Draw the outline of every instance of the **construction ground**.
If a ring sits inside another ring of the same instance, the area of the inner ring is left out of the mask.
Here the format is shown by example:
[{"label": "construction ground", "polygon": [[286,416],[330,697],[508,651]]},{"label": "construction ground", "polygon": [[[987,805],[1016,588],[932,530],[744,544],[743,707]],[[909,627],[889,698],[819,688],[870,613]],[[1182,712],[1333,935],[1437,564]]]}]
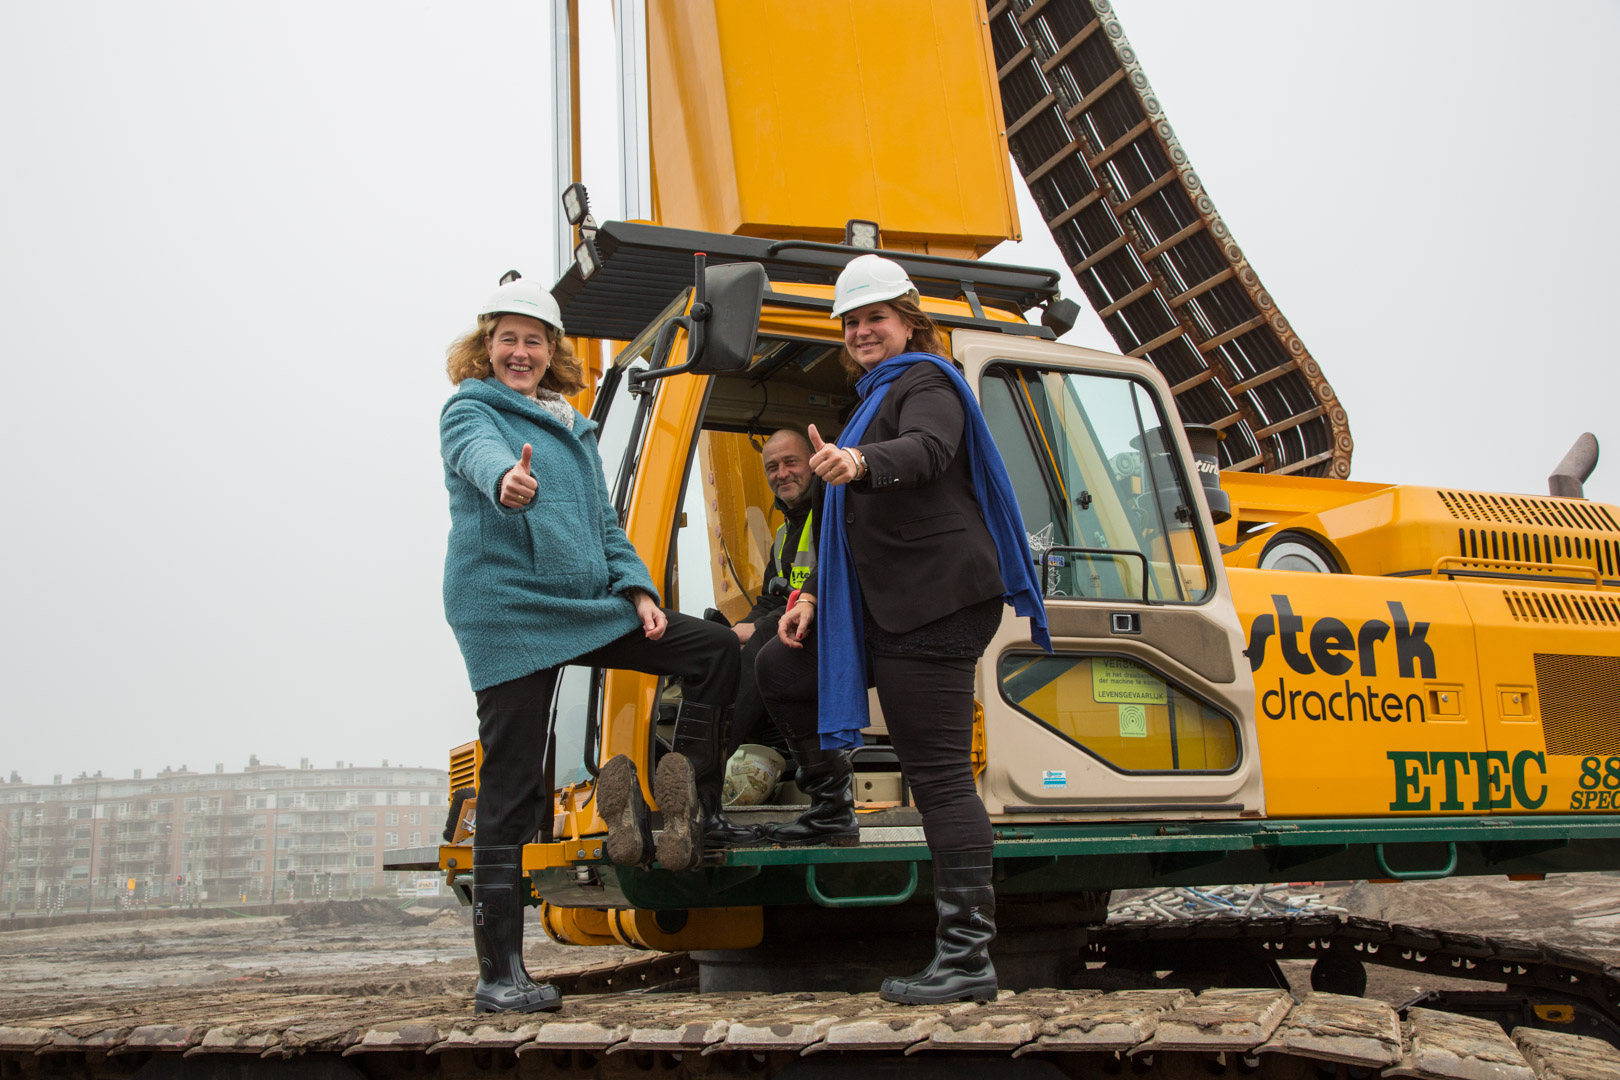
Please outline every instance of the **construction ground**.
[{"label": "construction ground", "polygon": [[[288,915],[254,918],[225,912],[217,916],[96,922],[8,930],[0,918],[0,1021],[41,1015],[70,1006],[89,991],[105,1003],[111,995],[133,1005],[146,996],[172,996],[177,988],[310,990],[326,994],[374,995],[395,992],[422,998],[441,998],[445,1008],[468,1007],[475,970],[466,908],[413,912],[376,900],[308,904]],[[1620,966],[1620,876],[1555,875],[1537,883],[1475,878],[1408,883],[1298,888],[1354,914],[1410,925],[1526,939],[1586,952]],[[627,949],[564,947],[548,940],[531,919],[525,955],[534,974],[647,956]],[[1424,989],[1491,989],[1487,983],[1436,980],[1411,971],[1369,969],[1368,996],[1399,1006]],[[1282,962],[1297,995],[1309,989],[1309,961]]]}]

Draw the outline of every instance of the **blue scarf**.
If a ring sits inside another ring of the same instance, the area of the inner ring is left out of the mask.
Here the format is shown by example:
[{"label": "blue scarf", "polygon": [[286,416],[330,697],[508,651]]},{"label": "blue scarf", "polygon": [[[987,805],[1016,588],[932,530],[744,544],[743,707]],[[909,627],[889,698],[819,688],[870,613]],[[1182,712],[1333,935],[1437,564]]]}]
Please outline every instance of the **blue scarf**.
[{"label": "blue scarf", "polygon": [[[892,384],[916,363],[932,363],[948,376],[961,401],[965,416],[963,440],[958,451],[969,455],[975,495],[998,554],[1000,573],[1006,589],[1003,598],[1019,615],[1031,618],[1031,638],[1050,654],[1051,647],[1042,597],[1019,507],[1003,462],[968,383],[950,362],[932,353],[907,352],[888,359],[863,376],[856,385],[861,401],[837,440],[840,447],[857,445]],[[847,749],[861,744],[861,729],[869,724],[862,599],[844,528],[845,485],[827,485],[820,523],[818,558],[818,725],[823,749]]]}]

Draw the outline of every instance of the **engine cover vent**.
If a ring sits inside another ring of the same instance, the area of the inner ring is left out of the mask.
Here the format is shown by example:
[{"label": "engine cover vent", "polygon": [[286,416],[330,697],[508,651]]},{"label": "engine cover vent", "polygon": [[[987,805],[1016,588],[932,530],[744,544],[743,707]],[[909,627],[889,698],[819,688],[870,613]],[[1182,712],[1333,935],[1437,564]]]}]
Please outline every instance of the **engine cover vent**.
[{"label": "engine cover vent", "polygon": [[1534,658],[1542,722],[1547,752],[1556,755],[1589,756],[1620,756],[1620,724],[1615,723],[1620,714],[1620,657],[1549,654],[1536,654]]},{"label": "engine cover vent", "polygon": [[[1503,597],[1515,622],[1544,623],[1560,623],[1585,627],[1620,627],[1620,601],[1611,596],[1585,593],[1518,590],[1503,590]],[[1620,711],[1614,714],[1616,729],[1620,731]],[[1538,671],[1542,656],[1537,654]]]},{"label": "engine cover vent", "polygon": [[1440,490],[1438,494],[1449,513],[1456,519],[1607,532],[1620,532],[1620,525],[1603,505],[1582,500],[1570,500],[1471,492],[1459,492]]},{"label": "engine cover vent", "polygon": [[1464,557],[1499,561],[1505,563],[1580,564],[1594,567],[1607,578],[1620,577],[1620,539],[1592,538],[1588,536],[1520,532],[1467,528],[1458,528],[1458,554]]}]

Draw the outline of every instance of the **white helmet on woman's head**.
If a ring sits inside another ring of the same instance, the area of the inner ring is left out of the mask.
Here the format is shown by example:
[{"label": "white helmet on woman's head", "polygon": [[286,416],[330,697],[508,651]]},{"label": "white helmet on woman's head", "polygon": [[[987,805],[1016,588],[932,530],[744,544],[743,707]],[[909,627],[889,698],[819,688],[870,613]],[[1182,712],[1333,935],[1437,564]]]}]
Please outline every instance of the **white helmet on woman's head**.
[{"label": "white helmet on woman's head", "polygon": [[915,285],[900,265],[894,261],[875,254],[865,254],[852,259],[840,274],[835,284],[832,317],[837,318],[850,311],[868,304],[905,297],[917,302],[919,293]]},{"label": "white helmet on woman's head", "polygon": [[559,306],[550,293],[535,282],[519,278],[499,286],[491,295],[478,314],[518,314],[541,320],[554,328],[560,333],[564,332]]}]

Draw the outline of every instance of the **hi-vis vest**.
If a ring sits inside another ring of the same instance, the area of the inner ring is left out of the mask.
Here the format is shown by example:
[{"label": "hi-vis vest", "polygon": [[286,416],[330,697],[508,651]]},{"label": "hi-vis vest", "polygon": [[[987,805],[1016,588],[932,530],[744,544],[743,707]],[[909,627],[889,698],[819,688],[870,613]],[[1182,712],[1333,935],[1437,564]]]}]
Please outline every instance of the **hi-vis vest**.
[{"label": "hi-vis vest", "polygon": [[786,565],[783,559],[788,523],[784,521],[776,533],[773,552],[776,566],[788,579],[791,588],[800,589],[816,566],[816,558],[811,543],[813,524],[813,512],[807,513],[791,563]]}]

